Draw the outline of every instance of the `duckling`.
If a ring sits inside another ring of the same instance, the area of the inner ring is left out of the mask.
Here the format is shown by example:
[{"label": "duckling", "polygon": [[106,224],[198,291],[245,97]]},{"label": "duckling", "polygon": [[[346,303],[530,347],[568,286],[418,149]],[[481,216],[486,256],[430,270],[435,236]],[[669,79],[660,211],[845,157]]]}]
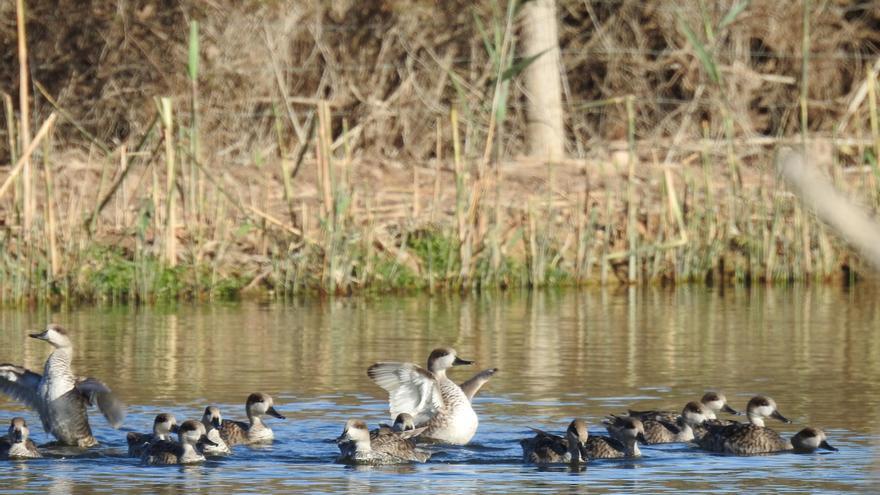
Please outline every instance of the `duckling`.
[{"label": "duckling", "polygon": [[230,449],[221,437],[219,429],[222,424],[222,418],[218,407],[213,406],[207,406],[201,420],[206,429],[206,435],[208,439],[212,441],[216,445],[210,445],[206,444],[203,448],[204,453],[208,455],[222,455],[231,453]]},{"label": "duckling", "polygon": [[589,437],[586,422],[581,419],[575,419],[569,425],[564,438],[538,429],[532,428],[536,436],[519,441],[523,451],[523,462],[539,465],[558,464],[577,464],[584,463],[588,460],[587,444]]},{"label": "duckling", "polygon": [[376,431],[375,435],[371,434],[364,422],[359,420],[348,420],[342,434],[336,440],[340,450],[337,462],[357,464],[399,464],[417,462],[421,463],[427,461],[430,457],[430,453],[417,449],[413,438],[425,431],[425,427],[404,431]]},{"label": "duckling", "polygon": [[83,447],[91,447],[98,444],[90,428],[86,407],[96,404],[112,427],[117,428],[122,424],[125,414],[124,404],[115,396],[107,385],[96,379],[78,377],[73,374],[71,365],[73,353],[71,340],[66,330],[55,324],[49,324],[43,332],[28,335],[47,342],[55,348],[45,363],[43,376],[19,366],[8,364],[0,364],[0,391],[21,402],[39,413],[44,429],[58,439],[60,444]]},{"label": "duckling", "polygon": [[16,417],[11,420],[8,434],[0,439],[0,459],[13,459],[36,458],[42,457],[34,442],[29,439],[29,429],[24,418]]},{"label": "duckling", "polygon": [[153,425],[152,433],[145,433],[129,432],[126,437],[129,457],[136,457],[140,458],[148,445],[160,441],[171,441],[170,433],[177,433],[177,422],[173,415],[166,413],[160,413],[155,417]]},{"label": "duckling", "polygon": [[187,420],[182,423],[178,430],[178,442],[166,441],[159,441],[148,445],[142,456],[142,460],[145,464],[156,465],[189,464],[206,461],[201,449],[201,445],[214,445],[212,441],[207,438],[205,426],[200,422],[193,420]]},{"label": "duckling", "polygon": [[220,436],[228,447],[240,444],[248,444],[270,442],[274,439],[274,432],[263,423],[262,417],[267,414],[279,419],[285,419],[285,417],[275,410],[272,397],[267,394],[259,392],[250,394],[246,402],[246,412],[249,423],[228,420],[222,421],[219,430]]},{"label": "duckling", "polygon": [[428,358],[426,369],[411,363],[387,362],[376,363],[369,368],[367,374],[378,385],[389,392],[389,399],[392,418],[403,412],[411,414],[416,424],[428,428],[422,436],[440,443],[465,445],[473,438],[478,426],[478,419],[471,403],[472,398],[493,374],[498,370],[494,368],[481,372],[460,386],[449,379],[446,374],[447,369],[455,366],[470,365],[474,362],[461,359],[453,348],[439,348],[432,351]]}]

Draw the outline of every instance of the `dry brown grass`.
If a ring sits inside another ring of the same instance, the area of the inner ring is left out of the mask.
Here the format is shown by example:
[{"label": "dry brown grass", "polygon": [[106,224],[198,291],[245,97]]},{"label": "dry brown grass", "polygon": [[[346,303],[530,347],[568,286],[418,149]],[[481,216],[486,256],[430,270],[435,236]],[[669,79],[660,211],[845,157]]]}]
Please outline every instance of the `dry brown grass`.
[{"label": "dry brown grass", "polygon": [[[366,1],[340,2],[172,1],[86,2],[27,2],[31,76],[64,113],[49,148],[37,154],[51,169],[64,272],[47,289],[89,294],[88,279],[105,268],[87,247],[116,246],[130,259],[161,258],[164,192],[154,185],[166,182],[158,127],[149,134],[156,111],[155,97],[171,97],[175,103],[182,225],[177,230],[190,293],[208,290],[219,280],[234,278],[239,285],[293,291],[307,287],[358,288],[400,276],[397,264],[421,283],[398,281],[391,285],[509,285],[613,279],[625,257],[638,253],[640,280],[718,278],[782,280],[824,278],[851,264],[847,252],[778,188],[769,164],[777,142],[800,140],[798,97],[802,71],[800,2],[755,1],[728,26],[718,25],[735,2],[644,2],[633,0],[558,1],[571,160],[551,167],[521,159],[525,91],[514,81],[501,134],[501,164],[482,177],[478,166],[486,145],[495,73],[479,24],[489,29],[498,15],[491,2]],[[878,53],[880,10],[870,3],[824,2],[811,15],[808,109],[810,145],[839,182],[877,203],[876,178],[862,169],[871,159],[867,105],[849,109]],[[18,196],[0,199],[4,220],[5,272],[22,287],[45,286],[39,260],[47,248],[19,243]],[[638,163],[634,180],[638,246],[629,246],[626,216],[626,95],[633,95]],[[200,21],[199,157],[189,155],[192,97],[186,69],[189,20]],[[14,4],[0,3],[0,89],[11,95],[17,91]],[[328,101],[332,115],[326,122],[334,181],[329,205],[319,177],[315,126],[317,101]],[[465,243],[440,271],[411,242],[423,238]],[[455,172],[449,114],[455,108],[461,116],[462,173]],[[722,77],[713,83],[682,26],[695,31]],[[54,108],[36,88],[32,122],[37,126]],[[0,161],[9,161],[8,133],[0,136]],[[94,224],[83,224],[105,196],[108,200]],[[131,169],[123,181],[118,170],[123,159]],[[285,198],[283,173],[290,175],[290,194]],[[44,187],[39,187],[41,210],[48,204]],[[27,292],[6,286],[3,297]]]}]

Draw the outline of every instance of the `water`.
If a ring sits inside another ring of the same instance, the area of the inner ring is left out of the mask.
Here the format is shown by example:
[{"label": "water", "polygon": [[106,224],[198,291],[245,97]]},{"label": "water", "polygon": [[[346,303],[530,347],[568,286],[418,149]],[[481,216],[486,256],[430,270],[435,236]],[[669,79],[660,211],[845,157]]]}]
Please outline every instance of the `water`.
[{"label": "water", "polygon": [[[694,288],[575,292],[511,293],[469,298],[449,297],[361,298],[276,304],[243,303],[163,309],[91,308],[55,313],[0,312],[0,360],[40,369],[50,350],[45,343],[25,338],[26,331],[42,328],[49,319],[73,331],[76,371],[105,380],[130,406],[124,430],[111,430],[96,411],[91,416],[96,435],[104,445],[85,454],[0,464],[0,488],[17,493],[304,492],[414,493],[432,485],[437,493],[584,492],[676,493],[685,490],[737,493],[744,491],[803,492],[876,491],[880,477],[880,342],[877,291],[864,286],[848,290],[833,288],[710,291]],[[573,416],[587,419],[593,433],[603,433],[597,424],[605,414],[636,408],[679,408],[708,389],[724,391],[734,408],[743,408],[749,397],[760,392],[772,396],[794,424],[767,423],[788,435],[807,425],[822,427],[840,452],[809,455],[784,454],[743,458],[702,453],[682,444],[645,447],[639,461],[597,461],[581,471],[523,466],[518,440],[529,435],[528,426],[561,432]],[[430,349],[452,344],[463,358],[478,360],[477,367],[453,370],[452,377],[462,382],[484,366],[501,369],[474,402],[482,424],[471,446],[437,448],[431,463],[415,466],[353,468],[334,464],[336,438],[347,418],[362,418],[372,424],[388,420],[386,394],[368,379],[364,370],[377,360],[407,360],[423,363]],[[125,431],[148,431],[157,411],[197,420],[206,404],[218,404],[226,418],[243,418],[245,396],[258,389],[272,394],[286,421],[269,418],[277,442],[265,448],[237,447],[234,456],[191,467],[145,467],[125,456]],[[0,422],[5,426],[12,415],[25,415],[37,443],[49,441],[35,414],[0,396]]]}]

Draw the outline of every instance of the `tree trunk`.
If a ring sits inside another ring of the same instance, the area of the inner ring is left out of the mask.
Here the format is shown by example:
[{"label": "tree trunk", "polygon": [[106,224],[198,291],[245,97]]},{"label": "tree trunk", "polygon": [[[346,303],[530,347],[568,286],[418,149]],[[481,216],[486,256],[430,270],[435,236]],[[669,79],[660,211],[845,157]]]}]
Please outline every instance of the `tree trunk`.
[{"label": "tree trunk", "polygon": [[523,49],[523,58],[537,54],[541,54],[525,71],[525,85],[527,93],[527,127],[528,152],[530,156],[553,160],[563,158],[565,150],[565,135],[563,121],[557,25],[555,0],[532,0],[523,5]]}]

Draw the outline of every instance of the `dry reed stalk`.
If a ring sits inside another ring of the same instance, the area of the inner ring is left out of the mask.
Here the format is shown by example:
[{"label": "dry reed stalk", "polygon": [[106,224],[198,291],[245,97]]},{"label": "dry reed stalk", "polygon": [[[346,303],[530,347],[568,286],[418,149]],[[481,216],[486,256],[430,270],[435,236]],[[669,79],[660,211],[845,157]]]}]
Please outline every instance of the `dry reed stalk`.
[{"label": "dry reed stalk", "polygon": [[176,171],[175,162],[175,150],[173,124],[174,124],[172,103],[170,98],[162,97],[160,101],[160,111],[164,134],[166,166],[165,229],[164,249],[165,260],[168,266],[174,267],[177,263],[176,218],[174,194],[175,175]]},{"label": "dry reed stalk", "polygon": [[264,41],[270,60],[275,78],[276,87],[280,95],[289,120],[294,129],[301,144],[305,144],[310,138],[306,135],[310,133],[305,131],[297,116],[292,104],[293,102],[288,93],[286,87],[275,48],[271,41],[269,32],[264,23],[262,27]]},{"label": "dry reed stalk", "polygon": [[[880,171],[880,118],[878,118],[878,105],[876,91],[876,80],[877,76],[868,68],[866,78],[868,92],[869,116],[874,152],[873,172],[876,177]],[[872,197],[876,198],[878,193],[875,183],[872,192]],[[873,202],[876,206],[877,201]]]},{"label": "dry reed stalk", "polygon": [[800,110],[800,117],[801,131],[803,146],[806,147],[808,139],[808,106],[809,84],[810,28],[810,0],[803,0],[802,11],[802,40],[801,49],[802,53],[801,88],[799,100]]},{"label": "dry reed stalk", "polygon": [[346,117],[342,119],[343,132],[340,138],[343,142],[343,151],[344,161],[342,165],[342,182],[346,190],[352,187],[351,178],[351,169],[353,165],[353,151],[348,120]]},{"label": "dry reed stalk", "polygon": [[[9,152],[10,158],[10,162],[15,163],[17,159],[16,132],[16,127],[13,103],[11,95],[4,92],[3,95]],[[12,206],[11,210],[16,210],[19,206],[20,194],[15,194],[14,190],[12,201],[11,200]]]},{"label": "dry reed stalk", "polygon": [[413,220],[417,219],[420,214],[420,198],[419,193],[420,189],[419,184],[419,172],[418,167],[413,167],[413,171],[412,176],[413,176],[412,193],[412,214]]},{"label": "dry reed stalk", "polygon": [[[18,43],[19,78],[19,119],[20,129],[19,134],[22,148],[27,149],[30,143],[30,119],[29,115],[30,107],[28,90],[29,86],[28,52],[26,32],[25,7],[24,0],[16,0],[16,19]],[[23,190],[23,206],[24,214],[23,237],[25,242],[29,242],[35,211],[35,200],[33,196],[33,183],[30,158],[30,154],[22,154],[25,158],[24,169],[22,174]]]},{"label": "dry reed stalk", "polygon": [[441,170],[442,156],[442,120],[438,117],[435,121],[436,136],[435,159],[435,174],[433,187],[432,204],[429,222],[433,224],[435,222],[441,193],[441,184],[442,174]]},{"label": "dry reed stalk", "polygon": [[44,122],[33,139],[23,151],[21,155],[10,171],[6,179],[0,188],[0,200],[3,197],[14,181],[21,172],[25,164],[30,158],[33,152],[47,134],[57,118],[57,114],[53,112]]},{"label": "dry reed stalk", "polygon": [[62,118],[72,125],[89,143],[95,146],[102,151],[104,155],[112,155],[112,150],[97,137],[93,133],[89,132],[77,118],[59,104],[59,103],[40,82],[36,80],[31,80],[34,86],[59,115]]},{"label": "dry reed stalk", "polygon": [[628,280],[631,284],[637,282],[636,278],[637,250],[636,212],[635,197],[635,164],[636,160],[635,143],[635,122],[634,99],[633,95],[626,96],[627,132],[628,140],[629,144],[628,148],[627,205],[627,224],[629,257],[628,266]]},{"label": "dry reed stalk", "polygon": [[329,107],[326,101],[322,100],[317,104],[318,122],[317,146],[319,147],[320,158],[318,162],[320,182],[319,183],[323,201],[323,214],[331,229],[334,215],[333,200],[333,179],[331,173],[329,135],[330,124]]},{"label": "dry reed stalk", "polygon": [[[121,187],[121,192],[120,196],[115,196],[116,200],[114,204],[113,219],[114,217],[114,228],[118,230],[125,223],[124,218],[125,214],[126,196],[126,192],[124,184]],[[119,166],[116,176],[124,176],[128,163],[128,156],[126,144],[122,144],[119,149]]]},{"label": "dry reed stalk", "polygon": [[463,169],[459,131],[459,123],[457,110],[453,108],[450,112],[450,118],[452,133],[454,154],[453,159],[455,173],[456,195],[456,214],[458,227],[459,247],[459,253],[461,266],[460,273],[460,278],[466,280],[469,274],[471,250],[469,240],[469,229],[467,221],[465,190],[465,173]]},{"label": "dry reed stalk", "polygon": [[10,160],[13,163],[17,161],[17,157],[16,152],[17,148],[16,143],[15,121],[13,104],[11,96],[5,92],[2,93],[4,105],[5,113]]},{"label": "dry reed stalk", "polygon": [[48,243],[48,250],[50,257],[50,269],[51,279],[55,280],[61,272],[61,262],[58,250],[54,201],[54,188],[51,168],[50,155],[50,137],[43,141],[44,145],[44,161],[43,165],[46,200],[45,215]]},{"label": "dry reed stalk", "polygon": [[804,278],[806,278],[813,274],[813,260],[811,244],[810,220],[801,207],[796,207],[796,213],[801,225],[801,239],[803,255],[802,259],[804,274],[803,272]]}]

